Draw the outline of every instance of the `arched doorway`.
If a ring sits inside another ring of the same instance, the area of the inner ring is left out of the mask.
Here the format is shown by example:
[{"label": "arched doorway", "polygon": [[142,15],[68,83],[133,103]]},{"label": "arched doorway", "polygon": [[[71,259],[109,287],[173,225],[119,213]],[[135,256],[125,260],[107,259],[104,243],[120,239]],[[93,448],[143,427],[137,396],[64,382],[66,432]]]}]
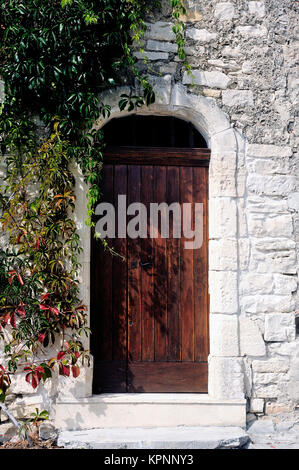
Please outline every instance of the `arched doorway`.
[{"label": "arched doorway", "polygon": [[[106,149],[102,177],[102,202],[113,204],[118,212],[119,194],[127,199],[121,217],[125,214],[128,204],[142,203],[147,210],[147,215],[151,213],[150,203],[171,205],[178,202],[180,209],[185,204],[190,204],[190,217],[194,219],[196,202],[203,204],[202,231],[202,245],[194,249],[185,249],[187,238],[181,229],[182,237],[175,237],[173,224],[167,238],[151,238],[149,218],[147,224],[146,234],[132,238],[120,231],[120,219],[116,217],[116,238],[107,238],[108,243],[120,256],[113,256],[92,236],[91,249],[91,350],[94,357],[94,371],[93,392],[207,392],[209,340],[208,321],[209,306],[208,285],[208,169],[210,152],[202,135],[187,121],[173,117],[132,115],[124,118],[113,119],[104,126]],[[125,225],[133,219],[133,214],[126,216]],[[180,223],[182,228],[185,218],[181,216]],[[175,214],[170,210],[170,219]],[[160,232],[162,221],[160,212]]]}]

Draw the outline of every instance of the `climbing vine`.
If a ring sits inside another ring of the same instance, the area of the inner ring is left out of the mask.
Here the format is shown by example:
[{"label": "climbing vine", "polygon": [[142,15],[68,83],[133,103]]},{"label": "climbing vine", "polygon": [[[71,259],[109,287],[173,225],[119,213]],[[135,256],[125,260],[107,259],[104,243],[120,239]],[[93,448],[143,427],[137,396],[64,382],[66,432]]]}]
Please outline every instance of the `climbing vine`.
[{"label": "climbing vine", "polygon": [[[1,108],[0,123],[1,149],[6,171],[0,194],[0,221],[10,243],[0,251],[0,334],[4,347],[5,358],[0,363],[0,401],[4,401],[11,382],[11,377],[18,369],[25,373],[26,381],[36,388],[40,382],[51,377],[56,366],[61,375],[78,377],[81,366],[90,361],[81,336],[88,335],[85,306],[80,302],[78,281],[80,242],[72,216],[75,205],[74,182],[71,165],[78,164],[89,187],[87,198],[88,215],[87,224],[92,225],[93,210],[100,196],[100,184],[104,135],[94,124],[111,113],[109,105],[101,101],[101,91],[126,83],[131,85],[137,77],[141,85],[142,95],[129,94],[120,96],[120,109],[132,110],[144,104],[154,103],[155,95],[147,77],[139,74],[132,51],[132,43],[143,38],[146,29],[145,14],[150,9],[159,8],[159,0],[55,0],[2,0],[0,7],[0,75],[5,83],[5,100]],[[179,58],[185,59],[184,44],[184,25],[180,18],[185,12],[183,0],[171,0],[174,24],[173,29],[177,38]],[[47,357],[48,345],[53,345],[51,352]]]}]

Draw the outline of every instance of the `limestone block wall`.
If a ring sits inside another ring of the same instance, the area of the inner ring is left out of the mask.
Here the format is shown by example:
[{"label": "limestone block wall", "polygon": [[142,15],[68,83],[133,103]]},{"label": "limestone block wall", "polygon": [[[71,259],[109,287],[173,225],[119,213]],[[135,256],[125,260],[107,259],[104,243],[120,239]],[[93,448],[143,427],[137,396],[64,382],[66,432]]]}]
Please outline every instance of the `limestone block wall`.
[{"label": "limestone block wall", "polygon": [[[296,8],[293,1],[268,0],[262,1],[232,0],[227,2],[192,0],[186,0],[187,12],[185,19],[187,59],[192,68],[192,74],[186,73],[178,57],[171,21],[169,2],[164,0],[162,14],[150,17],[144,43],[145,55],[149,63],[149,74],[166,78],[170,82],[185,85],[190,94],[205,97],[216,105],[214,118],[217,122],[217,106],[225,113],[232,127],[246,138],[245,153],[239,149],[237,165],[231,169],[239,174],[237,188],[231,185],[227,174],[220,173],[210,195],[210,273],[211,313],[210,327],[211,362],[223,358],[213,370],[210,385],[215,389],[229,387],[230,380],[238,381],[243,374],[243,388],[249,404],[248,410],[255,414],[272,413],[294,410],[299,402],[299,340],[296,336],[295,316],[299,309],[297,262],[299,251],[299,187],[298,176],[299,162],[297,150],[299,128],[296,113],[298,102],[298,44]],[[142,52],[136,51],[140,69],[145,69]],[[219,147],[225,154],[225,140],[219,136]],[[236,235],[238,240],[237,248],[233,247],[229,240]],[[159,100],[159,78],[153,79]],[[226,369],[227,383],[219,378],[224,374],[222,368]],[[223,157],[230,166],[230,155]],[[217,186],[221,188],[221,198],[217,192]]]}]

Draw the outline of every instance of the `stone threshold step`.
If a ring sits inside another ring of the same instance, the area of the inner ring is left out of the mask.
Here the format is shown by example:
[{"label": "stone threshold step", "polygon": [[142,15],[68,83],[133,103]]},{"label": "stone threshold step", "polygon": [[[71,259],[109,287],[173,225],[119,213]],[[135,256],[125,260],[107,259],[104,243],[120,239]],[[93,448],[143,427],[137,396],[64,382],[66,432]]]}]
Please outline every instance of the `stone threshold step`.
[{"label": "stone threshold step", "polygon": [[76,431],[60,431],[58,438],[58,446],[71,449],[85,448],[86,449],[218,449],[231,448],[235,449],[243,447],[250,442],[249,436],[242,428],[238,427],[198,426],[177,426],[175,427],[145,428],[104,428]]},{"label": "stone threshold step", "polygon": [[106,394],[96,395],[86,398],[63,397],[56,401],[55,425],[57,429],[73,431],[87,429],[127,428],[151,428],[184,426],[188,427],[207,426],[225,426],[246,428],[246,403],[245,399],[225,400],[216,399],[205,394],[162,394]]}]

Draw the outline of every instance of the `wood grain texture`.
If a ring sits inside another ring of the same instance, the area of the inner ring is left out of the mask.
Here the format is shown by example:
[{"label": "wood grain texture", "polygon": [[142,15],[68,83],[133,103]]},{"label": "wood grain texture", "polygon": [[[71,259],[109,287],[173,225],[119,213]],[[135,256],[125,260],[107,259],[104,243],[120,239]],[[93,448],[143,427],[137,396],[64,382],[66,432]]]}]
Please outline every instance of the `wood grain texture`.
[{"label": "wood grain texture", "polygon": [[[149,216],[151,202],[163,203],[192,203],[191,219],[194,219],[194,202],[202,202],[204,207],[203,230],[203,246],[196,250],[184,249],[185,238],[173,238],[172,217],[170,221],[170,233],[167,239],[161,237],[161,217],[156,228],[159,234],[158,238],[150,238],[150,226],[146,227],[148,238],[117,238],[107,241],[125,260],[103,251],[101,244],[92,239],[92,268],[91,323],[93,332],[91,344],[95,360],[94,377],[94,393],[107,392],[207,392],[207,362],[209,350],[209,329],[208,320],[209,306],[208,283],[208,167],[209,151],[205,150],[172,149],[168,153],[163,151],[163,159],[159,155],[159,149],[144,149],[141,154],[139,149],[120,149],[117,159],[104,164],[103,175],[103,202],[114,202],[116,209],[118,194],[127,195],[127,203],[141,202],[147,206]],[[203,156],[204,164],[185,165],[172,163],[167,165],[168,159],[186,154],[193,163],[199,154]],[[152,266],[141,267],[140,263],[152,261]],[[147,156],[140,165],[139,158],[143,155]],[[127,216],[129,221],[134,216]],[[193,221],[190,229],[194,229]],[[130,164],[125,160],[130,158]]]},{"label": "wood grain texture", "polygon": [[208,366],[206,362],[152,362],[146,363],[144,362],[128,363],[128,391],[132,393],[169,393],[173,392],[186,393],[207,393],[207,382]]},{"label": "wood grain texture", "polygon": [[183,149],[167,148],[161,148],[157,147],[153,148],[143,147],[138,148],[134,147],[118,147],[116,148],[110,147],[105,151],[104,158],[105,163],[111,163],[115,164],[119,163],[131,165],[154,165],[177,166],[209,166],[210,150],[206,149],[191,149],[187,148]]}]

